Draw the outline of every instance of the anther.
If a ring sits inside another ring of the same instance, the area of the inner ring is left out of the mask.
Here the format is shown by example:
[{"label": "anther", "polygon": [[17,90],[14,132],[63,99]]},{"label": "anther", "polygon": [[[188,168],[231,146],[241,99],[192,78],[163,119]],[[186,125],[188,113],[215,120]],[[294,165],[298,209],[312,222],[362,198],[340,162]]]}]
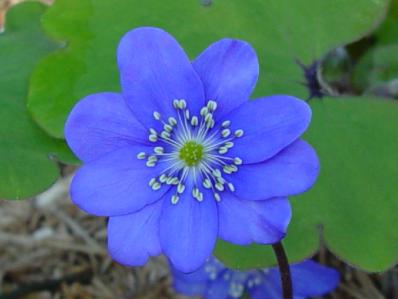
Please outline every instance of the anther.
[{"label": "anther", "polygon": [[241,129],[237,130],[234,132],[235,137],[242,137],[244,133],[245,132]]},{"label": "anther", "polygon": [[151,186],[151,188],[156,181],[156,178],[152,178],[149,182],[149,186]]},{"label": "anther", "polygon": [[221,126],[224,128],[230,127],[229,126],[231,123],[231,121],[227,120],[225,122],[224,120]]},{"label": "anther", "polygon": [[221,198],[219,194],[218,193],[214,193],[213,195],[216,201],[219,202],[221,201]]},{"label": "anther", "polygon": [[169,177],[165,174],[163,174],[159,177],[159,181],[162,183],[166,183],[168,178]]},{"label": "anther", "polygon": [[173,128],[171,125],[167,124],[165,124],[164,127],[163,127],[166,132],[170,132],[174,129]]},{"label": "anther", "polygon": [[180,99],[179,102],[179,108],[181,109],[185,109],[187,105],[186,101],[184,99]]},{"label": "anther", "polygon": [[223,168],[224,173],[229,174],[233,173],[232,172],[232,171],[228,165],[225,165]]},{"label": "anther", "polygon": [[158,160],[157,156],[152,155],[148,157],[148,161],[158,162],[156,161]]},{"label": "anther", "polygon": [[171,136],[169,132],[165,131],[162,131],[160,135],[162,138],[167,139],[171,137],[169,136]]},{"label": "anther", "polygon": [[234,160],[233,159],[235,165],[241,165],[243,162],[241,158],[237,157],[235,157]]},{"label": "anther", "polygon": [[177,195],[173,195],[171,198],[171,203],[173,204],[177,204],[179,200],[179,196]]},{"label": "anther", "polygon": [[205,117],[208,113],[209,112],[207,107],[202,107],[200,111],[200,115],[203,117]]},{"label": "anther", "polygon": [[191,120],[191,125],[193,126],[197,126],[198,124],[198,120],[197,116],[193,116]]},{"label": "anther", "polygon": [[186,109],[185,112],[185,117],[188,121],[190,118],[190,113],[188,109]]},{"label": "anther", "polygon": [[227,184],[230,191],[233,192],[235,191],[235,186],[231,183],[229,183]]},{"label": "anther", "polygon": [[160,120],[161,116],[159,112],[155,111],[154,110],[153,115],[154,119],[156,120]]},{"label": "anther", "polygon": [[210,100],[209,102],[208,100],[207,107],[210,111],[215,111],[217,107],[217,103],[214,101]]},{"label": "anther", "polygon": [[225,147],[229,149],[233,147],[234,145],[234,143],[232,142],[227,142],[224,144],[224,148]]},{"label": "anther", "polygon": [[223,146],[219,148],[218,151],[219,154],[224,154],[228,152],[228,148],[224,146]]},{"label": "anther", "polygon": [[148,137],[149,141],[154,142],[156,142],[158,139],[157,135],[155,135],[151,134],[150,136],[149,134],[149,139]]},{"label": "anther", "polygon": [[136,157],[141,160],[146,158],[146,153],[145,152],[141,152],[139,153],[138,153]]},{"label": "anther", "polygon": [[220,170],[218,169],[214,169],[212,172],[213,176],[217,178],[217,177],[221,177],[222,176]]},{"label": "anther", "polygon": [[220,191],[224,191],[224,185],[219,182],[218,181],[215,185],[216,189]]},{"label": "anther", "polygon": [[149,167],[154,167],[156,165],[156,161],[150,160],[149,159],[146,163],[146,166]]},{"label": "anther", "polygon": [[209,114],[206,114],[205,118],[205,122],[208,123],[210,122],[211,123],[212,118],[212,114],[208,113]]},{"label": "anther", "polygon": [[223,129],[221,132],[222,137],[226,138],[227,137],[231,134],[231,131],[228,129]]},{"label": "anther", "polygon": [[169,116],[168,121],[171,126],[173,126],[177,125],[177,121],[174,117],[170,117]]},{"label": "anther", "polygon": [[185,189],[185,185],[184,185],[180,183],[179,183],[177,187],[177,191],[180,195],[181,194],[183,193]]},{"label": "anther", "polygon": [[232,164],[231,163],[230,168],[232,172],[237,172],[238,171],[238,167],[236,165]]},{"label": "anther", "polygon": [[164,152],[164,148],[160,146],[158,146],[154,148],[154,152],[157,154],[163,154]]},{"label": "anther", "polygon": [[155,191],[160,189],[161,188],[161,184],[157,182],[156,182],[151,186],[154,191],[155,189]]},{"label": "anther", "polygon": [[178,99],[174,99],[173,102],[173,107],[176,109],[180,108],[179,107],[179,100]]},{"label": "anther", "polygon": [[207,178],[205,179],[204,179],[202,183],[205,188],[210,189],[212,186],[211,181]]}]

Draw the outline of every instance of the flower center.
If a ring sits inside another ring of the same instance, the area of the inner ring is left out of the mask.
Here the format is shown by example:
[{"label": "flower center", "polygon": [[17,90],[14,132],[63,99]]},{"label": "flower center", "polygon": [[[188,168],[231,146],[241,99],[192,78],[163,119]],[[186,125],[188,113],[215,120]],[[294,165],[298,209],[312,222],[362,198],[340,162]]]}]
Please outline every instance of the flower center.
[{"label": "flower center", "polygon": [[[149,180],[148,184],[155,191],[167,184],[176,191],[171,197],[171,202],[176,205],[184,192],[191,192],[193,198],[200,202],[204,200],[204,189],[208,189],[216,201],[221,201],[221,195],[224,191],[235,192],[235,187],[225,175],[231,175],[239,171],[239,166],[243,163],[241,158],[228,155],[229,150],[234,147],[235,140],[242,137],[245,132],[241,129],[232,130],[231,121],[227,120],[216,122],[213,116],[218,104],[210,99],[200,110],[198,115],[191,114],[184,99],[175,99],[172,104],[177,116],[163,116],[157,111],[153,111],[153,118],[161,124],[162,130],[159,125],[157,129],[149,128],[148,140],[154,144],[153,152],[141,152],[137,154],[137,159],[146,160],[145,166],[152,167],[164,163],[161,172]],[[188,179],[192,185],[187,191],[186,183]]]},{"label": "flower center", "polygon": [[201,160],[202,160],[203,156],[203,146],[194,141],[187,141],[180,150],[179,153],[179,158],[184,161],[186,165],[190,167],[198,165]]}]

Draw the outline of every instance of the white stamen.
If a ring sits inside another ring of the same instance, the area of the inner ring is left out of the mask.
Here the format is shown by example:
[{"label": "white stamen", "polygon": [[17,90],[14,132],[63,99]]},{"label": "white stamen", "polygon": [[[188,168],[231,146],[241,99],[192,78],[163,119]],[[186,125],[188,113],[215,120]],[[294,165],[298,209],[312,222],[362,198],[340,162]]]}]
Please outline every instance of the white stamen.
[{"label": "white stamen", "polygon": [[152,178],[149,182],[149,186],[151,186],[151,188],[156,181],[156,178]]},{"label": "white stamen", "polygon": [[160,146],[158,146],[154,148],[154,152],[157,154],[163,154],[164,152],[164,148]]},{"label": "white stamen", "polygon": [[171,198],[171,203],[175,205],[176,204],[177,204],[179,200],[179,196],[177,195],[173,195]]},{"label": "white stamen", "polygon": [[141,160],[146,158],[146,153],[145,152],[141,152],[139,153],[138,153],[136,157]]},{"label": "white stamen", "polygon": [[231,134],[231,131],[228,129],[223,129],[221,132],[222,137],[226,138],[227,137]]},{"label": "white stamen", "polygon": [[171,126],[173,126],[177,125],[177,121],[174,117],[170,117],[169,116],[168,121]]},{"label": "white stamen", "polygon": [[154,119],[156,120],[160,120],[161,116],[159,112],[155,111],[154,110],[153,115]]},{"label": "white stamen", "polygon": [[228,187],[231,192],[234,192],[235,191],[235,187],[232,183],[228,183]]},{"label": "white stamen", "polygon": [[224,154],[228,152],[228,148],[224,146],[222,147],[220,147],[218,151],[219,154]]},{"label": "white stamen", "polygon": [[230,127],[229,126],[231,123],[231,121],[227,120],[225,122],[224,120],[221,126],[224,128]]},{"label": "white stamen", "polygon": [[234,144],[233,142],[226,142],[224,145],[224,147],[229,148],[227,149],[233,148]]},{"label": "white stamen", "polygon": [[242,129],[238,129],[240,130],[236,130],[234,133],[235,137],[239,137],[238,138],[243,136],[244,132]]},{"label": "white stamen", "polygon": [[193,116],[191,120],[191,125],[194,127],[198,125],[198,120],[197,116]]},{"label": "white stamen", "polygon": [[202,183],[203,185],[206,189],[210,189],[212,186],[211,181],[207,178],[205,179],[204,179]]},{"label": "white stamen", "polygon": [[156,182],[151,186],[154,191],[155,189],[155,191],[160,189],[161,188],[161,184],[157,182]]},{"label": "white stamen", "polygon": [[177,187],[177,191],[180,195],[181,194],[183,193],[185,189],[185,185],[184,185],[180,183],[179,183]]},{"label": "white stamen", "polygon": [[214,193],[213,195],[216,201],[219,202],[221,201],[221,198],[219,194],[218,193]]},{"label": "white stamen", "polygon": [[216,189],[220,191],[224,191],[224,185],[218,182],[215,184]]},{"label": "white stamen", "polygon": [[166,132],[170,132],[174,129],[173,128],[171,125],[167,124],[165,124],[164,127],[163,127]]},{"label": "white stamen", "polygon": [[237,157],[235,157],[234,160],[234,164],[237,165],[241,165],[243,162],[241,158]]},{"label": "white stamen", "polygon": [[154,142],[156,142],[158,139],[157,135],[151,135],[153,134],[149,135],[149,139],[148,137],[149,141]]}]

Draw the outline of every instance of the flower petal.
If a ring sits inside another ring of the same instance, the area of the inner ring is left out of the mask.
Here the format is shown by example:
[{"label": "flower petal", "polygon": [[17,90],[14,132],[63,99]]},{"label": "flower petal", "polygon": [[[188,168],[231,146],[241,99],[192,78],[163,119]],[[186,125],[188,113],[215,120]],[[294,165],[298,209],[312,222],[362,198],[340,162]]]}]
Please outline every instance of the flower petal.
[{"label": "flower petal", "polygon": [[122,39],[118,48],[117,57],[123,94],[136,117],[142,123],[148,128],[152,127],[156,128],[159,123],[154,120],[153,115],[154,110],[160,112],[163,117],[167,118],[176,114],[172,104],[173,99],[186,99],[189,109],[197,113],[204,104],[204,96],[203,87],[199,77],[193,68],[187,56],[181,47],[173,37],[161,29],[148,27],[141,27],[127,33]]},{"label": "flower petal", "polygon": [[160,162],[157,166],[150,168],[145,165],[145,160],[138,160],[136,157],[137,153],[144,151],[148,152],[153,149],[143,146],[130,146],[115,151],[104,156],[99,159],[86,164],[78,171],[73,179],[71,187],[71,197],[75,204],[88,213],[100,216],[118,216],[132,213],[151,203],[157,201],[170,188],[162,186],[159,190],[155,191],[148,185],[150,179],[159,175],[166,165]]},{"label": "flower petal", "polygon": [[65,126],[65,136],[68,144],[71,148],[78,158],[86,162],[94,160],[114,150],[134,144],[143,144],[147,143],[147,134],[145,129],[135,118],[126,104],[122,96],[116,93],[99,93],[88,96],[76,104],[69,116]]},{"label": "flower petal", "polygon": [[[295,295],[306,297],[312,296],[310,297],[320,296],[324,295],[330,292],[336,288],[340,280],[339,273],[335,270],[310,260],[306,261],[302,262],[291,266],[291,271],[293,286],[293,290]],[[271,274],[278,277],[280,272],[275,269]]]},{"label": "flower petal", "polygon": [[319,172],[319,162],[315,152],[312,147],[302,140],[298,140],[271,159],[261,163],[240,166],[238,172],[228,176],[227,180],[234,184],[235,188],[234,195],[241,199],[256,200],[262,200],[275,197],[284,197],[298,194],[306,191],[314,184]]},{"label": "flower petal", "polygon": [[214,100],[218,102],[217,112],[215,116],[216,120],[248,100],[256,84],[259,72],[259,65],[255,51],[249,44],[243,41],[230,39],[223,39],[211,45],[198,56],[193,63],[194,68],[199,75],[203,83],[205,91],[205,96],[207,100]]},{"label": "flower petal", "polygon": [[277,242],[285,236],[288,224],[291,218],[291,211],[289,201],[285,198],[274,198],[262,201],[254,201],[240,200],[229,193],[223,193],[222,200],[218,203],[219,221],[219,237],[224,240],[239,245],[247,245],[254,242],[264,244],[271,244]]},{"label": "flower petal", "polygon": [[311,117],[311,111],[309,106],[303,101],[293,97],[281,95],[282,96],[273,96],[250,101],[240,106],[224,118],[231,121],[231,125],[230,129],[233,131],[240,129],[245,133],[242,137],[234,140],[234,147],[229,150],[228,155],[232,157],[240,157],[245,164],[254,163],[267,160],[272,157],[284,148],[299,138],[309,125]]},{"label": "flower petal", "polygon": [[[276,282],[276,284],[270,281],[265,281],[260,285],[253,288],[249,290],[250,298],[253,299],[278,299],[282,298],[282,292],[280,286],[280,281]],[[300,299],[294,296],[293,298],[296,299]]]},{"label": "flower petal", "polygon": [[180,294],[187,296],[203,296],[205,293],[207,289],[208,285],[207,286],[207,281],[200,282],[185,280],[179,277],[174,276],[173,279],[173,289]]},{"label": "flower petal", "polygon": [[122,264],[128,266],[143,266],[147,261],[150,256],[155,256],[161,254],[161,249],[158,236],[158,225],[162,204],[161,199],[155,203],[147,206],[135,213],[123,216],[110,217],[108,224],[108,250],[113,259]]},{"label": "flower petal", "polygon": [[184,272],[193,272],[203,265],[206,260],[211,254],[216,241],[218,229],[218,223],[217,208],[214,200],[209,196],[204,198],[203,202],[198,202],[191,194],[189,186],[187,186],[186,190],[181,196],[177,204],[172,204],[170,200],[165,199],[162,214],[160,220],[160,239],[163,252],[167,255],[174,267],[178,270]]},{"label": "flower petal", "polygon": [[204,297],[204,299],[229,299],[229,291],[230,285],[229,281],[226,280],[221,277],[210,283],[206,293]]},{"label": "flower petal", "polygon": [[205,264],[196,271],[191,273],[186,273],[179,271],[172,266],[170,267],[173,279],[173,286],[176,291],[181,294],[188,296],[194,296],[203,295],[208,287],[207,282],[209,279],[209,274],[205,270]]}]

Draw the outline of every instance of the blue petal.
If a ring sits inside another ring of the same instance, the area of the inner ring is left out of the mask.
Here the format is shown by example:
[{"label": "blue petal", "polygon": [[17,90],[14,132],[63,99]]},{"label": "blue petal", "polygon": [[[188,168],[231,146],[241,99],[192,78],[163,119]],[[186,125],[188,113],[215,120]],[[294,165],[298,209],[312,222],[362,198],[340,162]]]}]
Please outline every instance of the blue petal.
[{"label": "blue petal", "polygon": [[219,278],[213,281],[209,285],[209,286],[205,295],[204,294],[204,299],[229,299],[229,293],[230,283],[222,277],[219,277]]},{"label": "blue petal", "polygon": [[291,271],[293,284],[294,294],[305,297],[310,296],[321,296],[326,294],[334,290],[337,286],[340,280],[339,273],[335,270],[310,260],[308,260],[301,263],[296,264],[291,266]]},{"label": "blue petal", "polygon": [[[295,264],[290,266],[293,288],[294,299],[311,297],[324,295],[334,290],[339,282],[339,273],[333,269],[323,266],[310,260],[308,260],[301,263]],[[275,293],[281,293],[280,273],[277,268],[271,268],[265,276],[265,281],[269,286],[273,286]]]},{"label": "blue petal", "polygon": [[231,120],[231,125],[230,129],[233,131],[240,129],[244,131],[244,135],[240,138],[234,140],[234,147],[229,150],[228,155],[232,157],[240,157],[245,164],[254,163],[267,160],[298,139],[307,128],[310,122],[311,116],[311,111],[309,106],[303,101],[290,96],[281,95],[263,98],[247,102],[224,117],[225,120]]},{"label": "blue petal", "polygon": [[147,261],[150,256],[155,256],[161,254],[161,249],[158,236],[158,224],[162,205],[162,201],[160,200],[157,202],[147,206],[135,213],[123,216],[111,217],[108,223],[108,249],[113,259],[122,264],[128,266],[143,266]]},{"label": "blue petal", "polygon": [[88,96],[76,104],[69,116],[65,126],[65,133],[66,141],[78,158],[86,162],[94,160],[108,153],[120,148],[139,143],[143,144],[147,143],[147,135],[146,131],[143,127],[135,118],[126,104],[122,96],[116,93],[100,93]]},{"label": "blue petal", "polygon": [[172,204],[170,200],[165,199],[162,214],[160,220],[160,238],[162,249],[165,254],[170,260],[173,266],[178,270],[184,272],[193,272],[203,265],[206,260],[211,254],[216,241],[218,230],[218,221],[217,208],[214,200],[209,196],[204,198],[203,202],[199,202],[192,197],[190,185],[181,196],[177,204]]},{"label": "blue petal", "polygon": [[208,288],[207,281],[200,282],[184,280],[183,278],[173,276],[173,281],[172,283],[173,287],[177,293],[188,296],[203,296]]},{"label": "blue petal", "polygon": [[71,197],[75,204],[88,213],[100,216],[118,216],[132,213],[160,199],[164,193],[168,190],[168,187],[163,187],[155,192],[148,184],[151,178],[156,177],[167,165],[160,163],[155,167],[150,168],[145,165],[145,160],[138,160],[136,157],[137,153],[144,151],[149,152],[153,149],[143,146],[130,146],[115,151],[104,156],[97,160],[87,163],[78,171],[73,179],[71,187]]},{"label": "blue petal", "polygon": [[234,184],[236,190],[234,193],[239,199],[258,200],[262,200],[275,197],[284,197],[301,193],[306,191],[314,184],[319,172],[319,163],[315,151],[306,142],[299,140],[288,147],[271,159],[261,163],[240,166],[238,172],[228,176],[227,180]]},{"label": "blue petal", "polygon": [[207,100],[214,100],[218,102],[218,107],[215,116],[216,120],[248,100],[250,95],[255,87],[259,72],[259,66],[256,54],[252,47],[245,42],[237,40],[227,39],[223,39],[211,45],[197,57],[193,64],[203,83],[205,91],[205,96]]},{"label": "blue petal", "polygon": [[172,266],[170,267],[173,279],[173,286],[176,291],[181,294],[189,296],[202,295],[204,294],[207,288],[207,283],[209,279],[209,274],[205,270],[206,265],[202,265],[197,271],[189,273],[185,273],[180,271],[176,269]]},{"label": "blue petal", "polygon": [[[250,298],[251,299],[278,299],[282,298],[282,294],[280,286],[280,283],[275,283],[271,281],[265,281],[260,285],[255,287],[249,290]],[[298,298],[293,298],[296,299],[300,299]]]},{"label": "blue petal", "polygon": [[271,244],[277,242],[284,237],[291,217],[291,211],[289,201],[285,198],[275,198],[262,201],[254,201],[240,200],[229,193],[223,193],[221,202],[218,203],[219,219],[219,237],[224,240],[236,244],[243,245],[247,245],[254,242],[265,244]]},{"label": "blue petal", "polygon": [[155,121],[152,115],[154,111],[158,111],[165,118],[176,115],[172,105],[173,99],[186,99],[189,109],[197,113],[204,104],[204,93],[201,81],[183,50],[174,38],[164,31],[158,28],[142,27],[127,33],[122,39],[118,48],[117,57],[123,94],[137,119],[148,128],[155,127],[160,123]]}]

